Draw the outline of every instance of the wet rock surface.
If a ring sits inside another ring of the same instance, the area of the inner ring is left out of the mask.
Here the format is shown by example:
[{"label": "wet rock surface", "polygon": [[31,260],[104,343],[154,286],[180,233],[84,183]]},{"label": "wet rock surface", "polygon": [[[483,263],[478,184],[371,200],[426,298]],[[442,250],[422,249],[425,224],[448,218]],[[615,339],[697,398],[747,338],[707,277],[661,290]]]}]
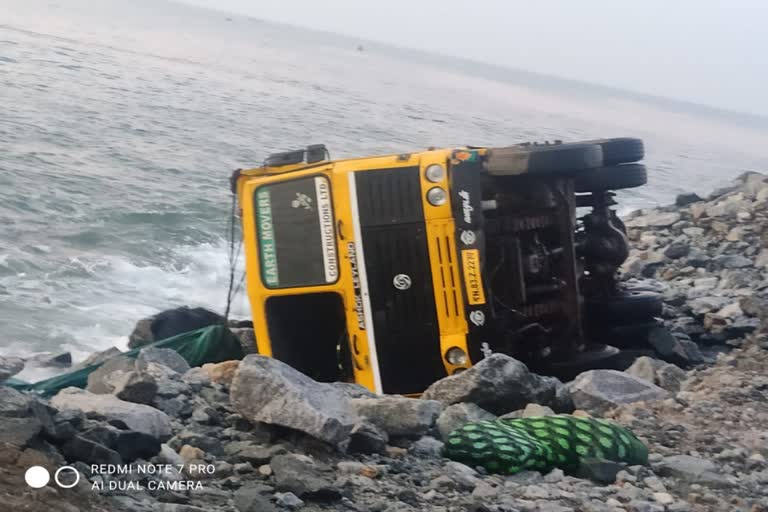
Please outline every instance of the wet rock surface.
[{"label": "wet rock surface", "polygon": [[[666,299],[659,330],[648,341],[653,356],[629,360],[627,371],[601,370],[584,373],[568,384],[534,374],[514,359],[496,354],[460,375],[435,383],[421,399],[374,395],[355,385],[318,383],[275,360],[258,356],[190,369],[172,353],[147,350],[134,362],[111,363],[115,368],[94,377],[91,391],[70,388],[47,400],[0,386],[0,493],[8,510],[218,512],[274,512],[279,511],[474,512],[768,511],[768,333],[765,325],[768,264],[766,211],[768,186],[763,176],[747,175],[734,185],[703,200],[693,195],[678,199],[678,206],[633,214],[626,223],[636,246],[626,280],[660,290]],[[526,471],[510,476],[494,475],[441,457],[442,439],[452,430],[468,422],[505,417],[528,417],[573,410],[573,415],[604,418],[630,428],[650,449],[648,466],[632,466],[589,459],[572,475],[556,469],[545,475]],[[24,485],[24,470],[37,464],[52,472],[66,463],[77,469],[82,482],[66,491],[51,483],[38,491]],[[120,374],[145,375],[156,383],[156,391],[139,397],[140,404],[120,399]],[[133,470],[123,474],[91,468],[93,464],[120,464]],[[15,365],[1,361],[9,374]]]}]

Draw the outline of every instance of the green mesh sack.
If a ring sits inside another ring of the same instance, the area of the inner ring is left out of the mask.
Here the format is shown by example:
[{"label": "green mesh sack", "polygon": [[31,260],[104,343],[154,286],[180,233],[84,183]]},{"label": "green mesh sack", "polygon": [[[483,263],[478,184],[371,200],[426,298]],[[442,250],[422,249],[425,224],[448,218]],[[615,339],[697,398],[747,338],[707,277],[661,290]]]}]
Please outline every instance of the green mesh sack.
[{"label": "green mesh sack", "polygon": [[647,447],[628,430],[605,420],[564,415],[553,416],[494,420],[468,424],[452,432],[449,436],[444,448],[444,456],[473,467],[482,467],[493,473],[512,474],[525,470],[534,470],[546,472],[556,467],[570,473],[575,473],[583,459],[600,459],[626,463],[630,465],[647,465],[648,453]]}]

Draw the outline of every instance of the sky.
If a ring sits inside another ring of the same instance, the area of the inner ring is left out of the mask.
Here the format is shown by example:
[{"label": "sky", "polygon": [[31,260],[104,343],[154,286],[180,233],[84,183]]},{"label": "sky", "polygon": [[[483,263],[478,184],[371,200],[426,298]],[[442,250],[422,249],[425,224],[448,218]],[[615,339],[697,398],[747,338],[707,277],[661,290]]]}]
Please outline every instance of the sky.
[{"label": "sky", "polygon": [[768,116],[768,35],[768,1],[762,0],[524,0],[312,0],[183,0],[188,3],[415,49],[455,56],[536,72],[764,116]]}]

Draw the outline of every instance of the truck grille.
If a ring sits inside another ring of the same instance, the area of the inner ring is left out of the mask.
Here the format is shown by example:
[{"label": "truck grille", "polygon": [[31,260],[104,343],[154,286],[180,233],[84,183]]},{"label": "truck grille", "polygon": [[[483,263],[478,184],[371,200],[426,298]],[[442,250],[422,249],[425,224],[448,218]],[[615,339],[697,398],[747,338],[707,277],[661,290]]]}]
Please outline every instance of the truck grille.
[{"label": "truck grille", "polygon": [[360,172],[355,174],[360,214],[361,227],[381,226],[424,221],[419,172],[419,167],[398,168]]},{"label": "truck grille", "polygon": [[466,328],[461,307],[462,302],[461,289],[455,245],[450,242],[453,240],[455,229],[453,222],[430,223],[431,245],[430,249],[435,256],[438,263],[437,274],[434,280],[438,308],[446,320],[441,326],[441,332],[448,333],[463,332]]},{"label": "truck grille", "polygon": [[[418,167],[357,172],[355,179],[373,323],[383,390],[387,393],[414,393],[423,391],[428,385],[446,375],[441,356],[437,309],[430,262],[429,244],[424,220]],[[411,286],[398,288],[395,284],[396,276],[406,276]]]}]

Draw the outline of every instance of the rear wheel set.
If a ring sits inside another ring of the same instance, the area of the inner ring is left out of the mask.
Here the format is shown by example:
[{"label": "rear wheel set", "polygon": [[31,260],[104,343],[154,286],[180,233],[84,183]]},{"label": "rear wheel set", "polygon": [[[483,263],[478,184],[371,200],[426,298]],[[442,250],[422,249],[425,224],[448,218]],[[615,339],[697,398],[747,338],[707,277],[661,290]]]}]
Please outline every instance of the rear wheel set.
[{"label": "rear wheel set", "polygon": [[557,142],[540,144],[530,143],[489,150],[485,163],[486,170],[492,176],[525,176],[562,175],[574,178],[576,193],[601,192],[638,187],[647,183],[647,171],[644,165],[635,163],[644,158],[644,147],[642,139],[630,138],[612,138],[570,143]]}]

